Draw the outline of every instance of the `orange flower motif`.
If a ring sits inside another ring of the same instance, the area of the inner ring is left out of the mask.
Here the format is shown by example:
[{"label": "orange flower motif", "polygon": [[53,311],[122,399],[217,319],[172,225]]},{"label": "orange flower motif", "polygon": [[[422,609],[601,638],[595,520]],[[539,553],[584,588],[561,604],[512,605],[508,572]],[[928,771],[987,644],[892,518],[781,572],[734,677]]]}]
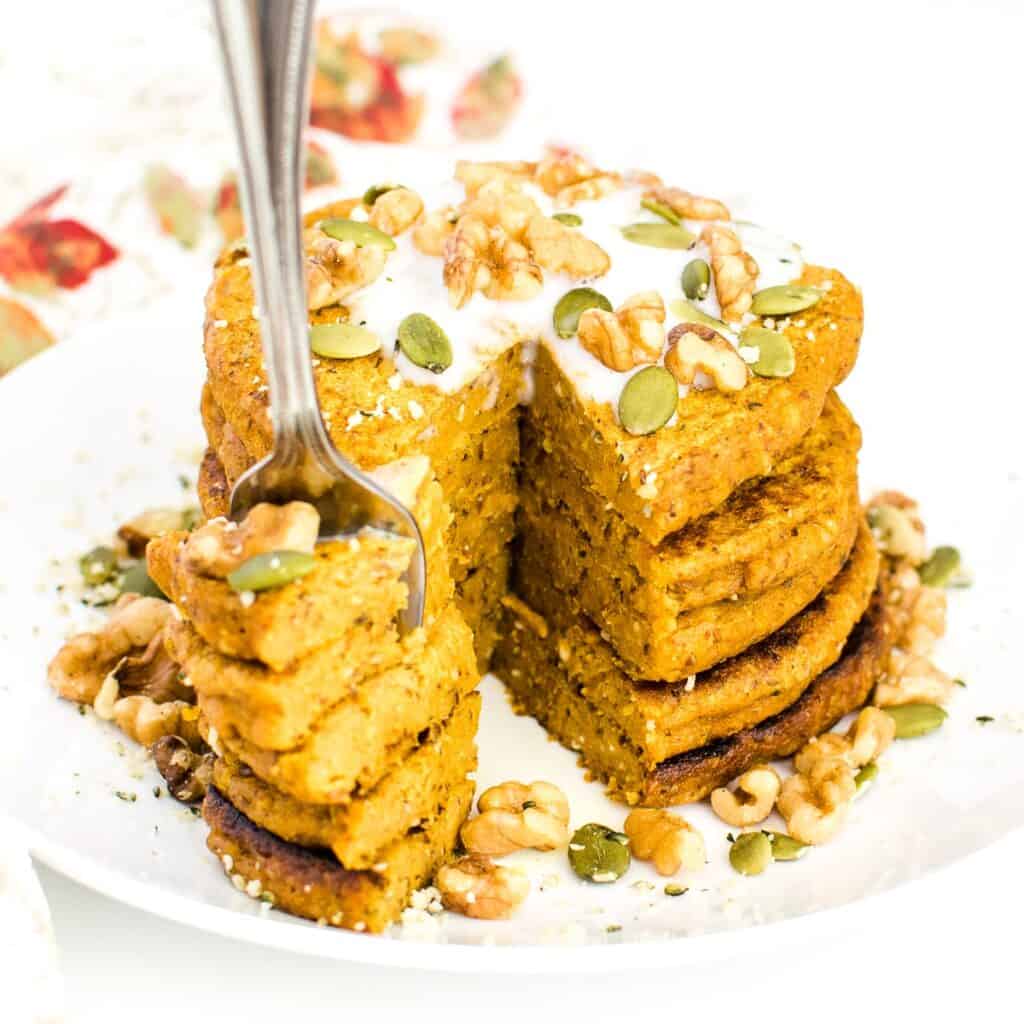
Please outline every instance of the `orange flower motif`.
[{"label": "orange flower motif", "polygon": [[382,57],[367,53],[356,34],[336,35],[326,19],[317,26],[315,62],[311,102],[311,124],[352,138],[384,142],[405,142],[413,137],[419,125],[423,111],[423,97],[408,95],[401,86],[395,64]]},{"label": "orange flower motif", "polygon": [[52,345],[55,340],[51,334],[32,312],[22,305],[10,299],[0,298],[0,377],[32,356]]},{"label": "orange flower motif", "polygon": [[74,289],[85,283],[94,271],[114,261],[119,255],[118,250],[97,233],[73,218],[49,220],[50,212],[68,190],[65,184],[40,199],[0,230],[0,273],[13,287],[38,293],[50,292],[57,288]]},{"label": "orange flower motif", "polygon": [[460,139],[482,139],[493,138],[502,132],[518,109],[522,98],[522,82],[508,56],[502,56],[471,76],[457,95],[452,108],[452,119],[455,132]]}]

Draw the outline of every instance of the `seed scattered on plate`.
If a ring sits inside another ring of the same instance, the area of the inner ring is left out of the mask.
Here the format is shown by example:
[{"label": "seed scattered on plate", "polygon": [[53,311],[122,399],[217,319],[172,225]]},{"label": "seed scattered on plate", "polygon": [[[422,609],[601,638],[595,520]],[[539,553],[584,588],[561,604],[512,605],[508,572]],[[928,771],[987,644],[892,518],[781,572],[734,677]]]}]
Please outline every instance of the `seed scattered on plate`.
[{"label": "seed scattered on plate", "polygon": [[628,838],[624,833],[613,830],[599,823],[589,823],[576,830],[571,839],[568,848],[568,855],[571,867],[580,878],[593,883],[602,884],[613,882],[625,874],[631,863]]},{"label": "seed scattered on plate", "polygon": [[946,711],[937,705],[926,703],[913,703],[889,707],[884,709],[894,720],[896,725],[895,738],[900,739],[914,738],[926,735],[939,729],[948,716]]}]

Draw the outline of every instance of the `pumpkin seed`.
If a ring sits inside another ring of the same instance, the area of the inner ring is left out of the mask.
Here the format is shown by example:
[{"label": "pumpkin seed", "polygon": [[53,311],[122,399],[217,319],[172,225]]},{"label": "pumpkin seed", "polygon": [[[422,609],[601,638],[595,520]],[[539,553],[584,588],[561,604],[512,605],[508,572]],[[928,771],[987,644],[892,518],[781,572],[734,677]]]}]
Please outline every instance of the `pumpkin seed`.
[{"label": "pumpkin seed", "polygon": [[236,592],[261,591],[278,587],[293,581],[307,574],[315,567],[316,559],[312,554],[300,551],[280,550],[253,555],[227,576],[227,582]]},{"label": "pumpkin seed", "polygon": [[772,843],[764,832],[747,832],[737,837],[730,847],[729,854],[730,865],[739,873],[748,876],[760,875],[773,860]]},{"label": "pumpkin seed", "polygon": [[899,739],[916,738],[930,733],[938,729],[948,716],[946,711],[937,705],[925,703],[913,703],[889,707],[882,709],[893,718],[896,726],[895,737]]},{"label": "pumpkin seed", "polygon": [[404,187],[396,183],[383,183],[369,187],[364,193],[362,199],[363,204],[367,209],[372,208],[375,203],[380,196],[394,189]]},{"label": "pumpkin seed", "polygon": [[441,327],[431,317],[421,313],[413,313],[403,319],[398,328],[397,344],[402,353],[413,363],[434,373],[441,373],[451,366],[453,357],[450,341]]},{"label": "pumpkin seed", "polygon": [[393,238],[370,224],[366,222],[342,218],[330,218],[320,223],[320,229],[330,237],[340,241],[350,241],[361,247],[366,246],[378,246],[390,251],[397,247]]},{"label": "pumpkin seed", "polygon": [[708,262],[700,258],[695,258],[688,263],[684,269],[681,278],[681,285],[684,293],[689,300],[700,300],[706,297],[710,288],[711,272]]},{"label": "pumpkin seed", "polygon": [[144,559],[131,564],[120,577],[120,589],[122,593],[134,593],[146,597],[162,598],[166,600],[166,596],[149,575]]},{"label": "pumpkin seed", "polygon": [[771,843],[772,860],[783,862],[797,860],[804,856],[809,848],[808,844],[802,842],[784,833],[774,832],[767,832],[768,837]]},{"label": "pumpkin seed", "polygon": [[800,312],[814,306],[822,297],[822,291],[812,287],[789,284],[766,288],[754,293],[752,297],[751,312],[759,316],[781,316]]},{"label": "pumpkin seed", "polygon": [[958,579],[964,579],[961,570],[961,557],[957,548],[950,546],[941,546],[934,549],[930,556],[917,570],[922,583],[930,586],[945,587],[956,585]]},{"label": "pumpkin seed", "polygon": [[683,895],[688,891],[688,887],[685,887],[676,883],[669,883],[664,886],[664,894],[671,897],[677,897]]},{"label": "pumpkin seed", "polygon": [[627,432],[633,435],[644,435],[652,433],[669,421],[675,412],[678,404],[678,385],[672,374],[662,366],[648,366],[637,373],[627,382],[619,398],[618,411],[620,423]]},{"label": "pumpkin seed", "polygon": [[310,341],[312,350],[317,356],[340,359],[353,359],[369,355],[379,350],[380,342],[379,336],[366,328],[346,322],[314,324],[310,329]]},{"label": "pumpkin seed", "polygon": [[684,227],[677,224],[654,222],[643,222],[624,226],[621,230],[624,237],[634,243],[653,247],[682,250],[691,248],[695,241],[695,236]]},{"label": "pumpkin seed", "polygon": [[871,762],[862,767],[857,773],[855,777],[856,791],[856,797],[860,796],[869,789],[876,779],[879,773],[877,763]]},{"label": "pumpkin seed", "polygon": [[89,586],[98,586],[111,580],[117,572],[118,566],[117,556],[113,549],[107,546],[99,546],[94,548],[81,557],[79,561],[79,567],[83,582]]},{"label": "pumpkin seed", "polygon": [[583,221],[579,215],[571,212],[560,212],[553,214],[553,219],[569,227],[578,227],[582,225]]},{"label": "pumpkin seed", "polygon": [[671,224],[675,225],[679,225],[681,220],[680,216],[668,205],[654,198],[647,197],[641,200],[641,206]]},{"label": "pumpkin seed", "polygon": [[724,322],[705,313],[685,300],[676,299],[669,302],[669,310],[683,322],[692,322],[701,323],[711,327],[719,332],[729,332],[729,327]]},{"label": "pumpkin seed", "polygon": [[191,533],[194,530],[203,522],[204,518],[202,511],[199,507],[191,506],[184,509],[181,514],[181,529]]},{"label": "pumpkin seed", "polygon": [[555,305],[553,319],[555,330],[560,338],[569,338],[577,332],[580,317],[587,309],[596,308],[610,312],[613,308],[611,303],[604,295],[592,288],[580,287],[571,290],[563,295]]},{"label": "pumpkin seed", "polygon": [[568,847],[568,855],[571,867],[580,878],[595,883],[607,883],[615,881],[627,872],[631,862],[628,836],[597,823],[590,823],[583,826],[574,833]]},{"label": "pumpkin seed", "polygon": [[739,342],[741,347],[751,347],[757,349],[758,357],[749,367],[755,375],[768,378],[789,378],[795,370],[795,354],[792,344],[784,334],[761,327],[752,326],[746,328],[740,333]]}]

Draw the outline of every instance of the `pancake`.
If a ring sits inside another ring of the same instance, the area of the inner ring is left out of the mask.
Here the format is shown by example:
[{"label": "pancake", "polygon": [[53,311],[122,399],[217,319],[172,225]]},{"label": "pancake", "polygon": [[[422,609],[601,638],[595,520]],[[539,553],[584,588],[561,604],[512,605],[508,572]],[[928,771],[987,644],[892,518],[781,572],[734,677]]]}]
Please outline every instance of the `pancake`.
[{"label": "pancake", "polygon": [[255,823],[287,841],[303,846],[330,849],[345,868],[366,869],[379,861],[381,850],[415,827],[438,816],[455,788],[461,785],[476,767],[475,737],[480,705],[479,694],[472,694],[460,701],[450,719],[441,725],[435,739],[416,750],[359,800],[337,805],[305,805],[267,784],[233,756],[226,755],[216,759],[212,782],[231,803]]},{"label": "pancake", "polygon": [[289,913],[326,924],[358,931],[380,932],[397,919],[413,892],[424,885],[450,852],[472,803],[474,783],[468,781],[455,788],[439,817],[399,839],[381,853],[382,860],[371,870],[346,870],[330,852],[295,845],[256,825],[234,806],[214,787],[209,788],[202,807],[203,816],[210,830],[206,844],[219,860],[236,887]]},{"label": "pancake", "polygon": [[653,544],[717,507],[744,481],[764,475],[808,433],[820,415],[829,391],[846,377],[856,360],[863,318],[860,293],[839,271],[807,266],[798,283],[828,289],[820,301],[795,319],[779,322],[795,351],[795,370],[789,378],[752,378],[740,392],[731,394],[712,390],[692,390],[679,402],[674,423],[645,436],[633,436],[622,428],[611,405],[583,399],[545,345],[539,346],[534,373],[535,390],[528,413],[538,432],[578,469],[590,488],[603,497],[640,535]]},{"label": "pancake", "polygon": [[646,791],[660,763],[751,727],[794,704],[815,679],[837,662],[852,631],[867,609],[878,579],[879,555],[866,525],[862,525],[855,548],[843,570],[813,603],[781,629],[743,653],[686,683],[637,682],[623,672],[611,647],[585,617],[563,613],[561,618],[548,617],[539,631],[513,607],[505,616],[503,634],[495,654],[494,670],[507,685],[522,710],[536,717],[556,740],[579,752],[586,766],[635,801]]},{"label": "pancake", "polygon": [[771,475],[744,483],[717,509],[653,545],[646,541],[594,492],[589,489],[578,470],[538,434],[529,416],[524,417],[521,473],[523,514],[543,529],[554,557],[551,568],[562,589],[572,589],[586,612],[618,641],[603,608],[627,609],[642,623],[674,622],[676,615],[736,596],[768,590],[806,569],[835,544],[840,527],[859,515],[857,457],[861,431],[839,398],[832,392],[815,427],[775,467]]}]

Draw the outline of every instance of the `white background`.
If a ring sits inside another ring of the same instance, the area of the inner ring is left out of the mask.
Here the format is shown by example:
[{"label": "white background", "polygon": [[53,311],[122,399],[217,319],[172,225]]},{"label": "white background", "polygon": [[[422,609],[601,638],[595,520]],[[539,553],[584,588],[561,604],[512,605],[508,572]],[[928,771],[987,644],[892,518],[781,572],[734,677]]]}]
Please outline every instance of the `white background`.
[{"label": "white background", "polygon": [[[1020,3],[791,2],[557,3],[432,3],[428,11],[440,21],[498,38],[524,56],[533,111],[551,135],[642,166],[681,168],[688,189],[748,200],[747,212],[803,241],[813,258],[838,265],[864,287],[868,318],[863,356],[846,395],[855,408],[906,406],[907,432],[898,437],[866,436],[865,452],[898,445],[906,452],[904,490],[926,492],[938,473],[977,497],[976,531],[998,516],[1001,481],[1021,470],[1020,437],[1022,166],[1020,148],[1024,22]],[[970,1014],[1021,1018],[1019,932],[1024,837],[1018,835],[967,863],[832,921],[833,934],[809,947],[777,948],[767,932],[762,957],[690,970],[577,979],[464,977],[351,967],[237,945],[121,908],[43,870],[63,961],[71,1020],[273,1020],[342,1017],[511,1020],[734,1017],[884,1021],[911,1014],[941,1021]],[[5,4],[2,34],[19,33],[28,49],[61,46],[60,4],[15,12]],[[128,61],[128,55],[106,52],[103,2],[86,32],[76,22],[74,42],[99,62]],[[887,372],[891,349],[911,347],[930,371],[920,379]],[[990,444],[964,448],[961,417],[982,417]],[[53,145],[74,125],[39,125],[38,136]],[[152,37],[158,45],[166,8],[153,10]],[[6,137],[0,162],[6,161],[17,141]],[[26,96],[16,114],[32,108]]]}]

